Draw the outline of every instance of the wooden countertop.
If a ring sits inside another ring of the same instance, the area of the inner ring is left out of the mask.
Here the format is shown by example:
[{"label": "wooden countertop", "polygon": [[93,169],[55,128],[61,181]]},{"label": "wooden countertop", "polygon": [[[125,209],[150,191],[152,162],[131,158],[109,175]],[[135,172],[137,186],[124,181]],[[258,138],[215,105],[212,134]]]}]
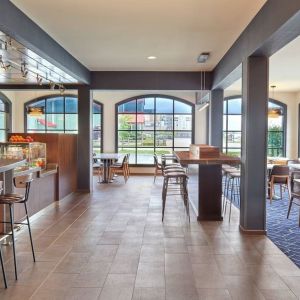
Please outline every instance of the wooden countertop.
[{"label": "wooden countertop", "polygon": [[26,163],[26,159],[22,160],[16,159],[5,159],[1,158],[0,161],[0,173],[8,171],[20,166]]},{"label": "wooden countertop", "polygon": [[174,153],[176,156],[179,162],[183,164],[239,164],[240,162],[240,158],[236,157],[229,156],[221,153],[220,157],[212,158],[201,158],[194,156],[188,151],[175,151]]}]

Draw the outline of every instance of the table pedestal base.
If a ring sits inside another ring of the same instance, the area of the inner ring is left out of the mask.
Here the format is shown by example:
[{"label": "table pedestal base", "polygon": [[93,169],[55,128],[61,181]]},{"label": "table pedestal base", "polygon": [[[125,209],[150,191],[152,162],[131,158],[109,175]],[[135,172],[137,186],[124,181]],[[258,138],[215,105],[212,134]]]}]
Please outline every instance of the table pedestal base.
[{"label": "table pedestal base", "polygon": [[222,213],[222,169],[220,164],[213,165],[213,164],[208,165],[199,165],[198,178],[198,214],[197,218],[199,221],[204,220],[220,221],[223,220]]}]

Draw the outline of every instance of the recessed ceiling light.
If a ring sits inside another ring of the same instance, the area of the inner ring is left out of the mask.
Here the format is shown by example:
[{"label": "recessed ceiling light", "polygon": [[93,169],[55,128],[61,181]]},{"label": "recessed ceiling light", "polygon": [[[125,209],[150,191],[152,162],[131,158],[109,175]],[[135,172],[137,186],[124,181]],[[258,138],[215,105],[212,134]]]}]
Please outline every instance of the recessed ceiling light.
[{"label": "recessed ceiling light", "polygon": [[148,56],[147,59],[152,60],[154,60],[158,58],[155,56]]}]

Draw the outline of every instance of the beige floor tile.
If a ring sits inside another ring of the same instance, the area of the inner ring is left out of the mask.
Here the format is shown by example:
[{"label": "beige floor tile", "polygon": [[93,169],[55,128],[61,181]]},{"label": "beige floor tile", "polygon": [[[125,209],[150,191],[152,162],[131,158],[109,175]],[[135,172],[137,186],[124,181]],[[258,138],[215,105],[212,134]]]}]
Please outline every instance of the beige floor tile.
[{"label": "beige floor tile", "polygon": [[137,275],[135,285],[137,287],[145,287],[160,288],[164,288],[165,286],[164,265],[165,264],[157,263],[140,263],[138,267]]},{"label": "beige floor tile", "polygon": [[260,291],[266,300],[297,300],[297,297],[289,290],[260,290]]},{"label": "beige floor tile", "polygon": [[165,289],[163,288],[135,288],[134,291],[132,300],[165,300]]},{"label": "beige floor tile", "polygon": [[138,266],[139,262],[139,257],[135,258],[129,257],[123,257],[119,258],[116,258],[113,262],[112,264],[109,272],[111,273],[130,274],[136,273],[137,271]]},{"label": "beige floor tile", "polygon": [[81,299],[88,300],[97,300],[101,292],[101,288],[72,288],[68,291],[67,296],[67,298],[65,299],[72,300],[83,300]]},{"label": "beige floor tile", "polygon": [[[55,300],[76,299],[127,300],[198,299],[279,300],[300,299],[300,271],[266,236],[247,236],[240,233],[238,226],[238,210],[234,208],[230,224],[227,217],[221,222],[197,222],[195,216],[191,216],[191,223],[187,224],[181,197],[168,198],[164,224],[161,220],[161,177],[154,186],[150,176],[134,176],[124,185],[121,177],[109,185],[95,185],[94,194],[76,194],[45,209],[32,223],[36,248],[37,263],[33,264],[26,230],[18,232],[18,246],[19,281],[14,281],[12,254],[11,247],[3,247],[9,287],[6,291],[0,287],[0,299],[30,299],[39,300],[48,299]],[[139,185],[139,194],[135,192]]]},{"label": "beige floor tile", "polygon": [[225,288],[226,286],[224,277],[221,272],[216,265],[206,264],[192,264],[193,272],[195,280],[195,283],[197,288]]},{"label": "beige floor tile", "polygon": [[198,289],[198,292],[199,300],[230,300],[231,298],[229,291],[226,289]]},{"label": "beige floor tile", "polygon": [[284,276],[282,277],[284,281],[296,296],[300,298],[300,276]]},{"label": "beige floor tile", "polygon": [[127,288],[125,287],[115,287],[109,286],[111,287],[105,287],[103,288],[99,298],[97,299],[102,300],[130,300],[132,299],[133,289],[132,287]]}]

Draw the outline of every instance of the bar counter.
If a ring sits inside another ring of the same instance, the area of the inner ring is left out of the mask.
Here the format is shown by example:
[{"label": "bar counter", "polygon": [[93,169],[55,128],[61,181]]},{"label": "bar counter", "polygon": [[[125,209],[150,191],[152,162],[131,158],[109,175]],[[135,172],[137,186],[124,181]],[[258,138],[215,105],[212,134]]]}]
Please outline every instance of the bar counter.
[{"label": "bar counter", "polygon": [[198,165],[198,175],[195,183],[192,188],[189,188],[189,196],[191,205],[195,212],[198,220],[208,220],[219,221],[223,220],[222,213],[222,164],[235,165],[240,164],[240,158],[225,155],[221,153],[218,157],[206,158],[202,158],[194,156],[188,151],[177,151],[179,152],[174,152],[179,162],[184,165]]}]

